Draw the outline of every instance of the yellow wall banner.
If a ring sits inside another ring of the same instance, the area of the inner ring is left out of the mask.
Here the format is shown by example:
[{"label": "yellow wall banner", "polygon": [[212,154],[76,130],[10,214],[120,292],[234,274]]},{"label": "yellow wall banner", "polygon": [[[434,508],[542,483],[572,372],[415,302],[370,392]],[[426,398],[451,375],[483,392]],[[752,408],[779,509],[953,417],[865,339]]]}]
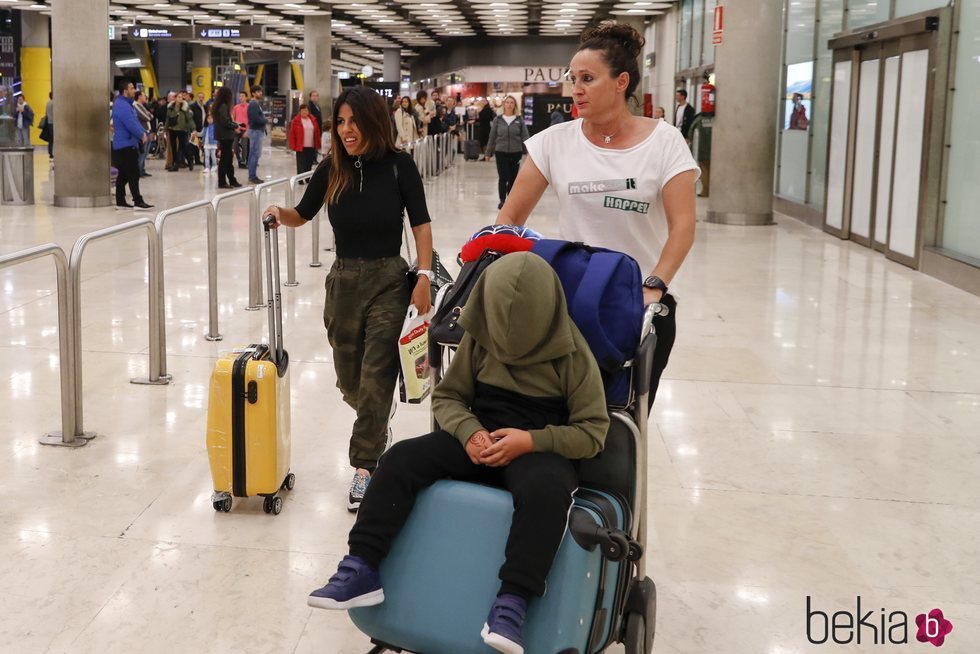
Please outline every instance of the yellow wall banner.
[{"label": "yellow wall banner", "polygon": [[198,93],[203,93],[205,100],[210,99],[212,92],[212,72],[210,67],[202,67],[198,68],[193,68],[191,76],[192,82],[192,88],[195,100]]},{"label": "yellow wall banner", "polygon": [[31,130],[31,141],[33,145],[42,145],[46,143],[39,138],[40,131],[37,126],[45,112],[48,94],[52,90],[51,71],[51,48],[26,47],[21,49],[21,71],[22,79],[29,80],[22,88],[25,99],[35,113],[34,124]]}]

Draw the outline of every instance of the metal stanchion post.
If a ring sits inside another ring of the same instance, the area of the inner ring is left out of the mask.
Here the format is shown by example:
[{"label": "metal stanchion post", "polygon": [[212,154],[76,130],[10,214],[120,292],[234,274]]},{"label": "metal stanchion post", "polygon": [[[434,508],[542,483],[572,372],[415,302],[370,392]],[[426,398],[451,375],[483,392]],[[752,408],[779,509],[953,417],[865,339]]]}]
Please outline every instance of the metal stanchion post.
[{"label": "metal stanchion post", "polygon": [[[296,241],[295,228],[289,227],[286,234],[287,252],[287,281],[283,284],[288,287],[296,287],[299,283],[296,279]],[[295,193],[297,184],[302,180],[308,180],[313,176],[313,171],[307,172],[290,177],[286,192],[286,205],[292,207],[295,203]],[[314,245],[314,253],[318,246]],[[313,224],[314,232],[317,225]]]},{"label": "metal stanchion post", "polygon": [[281,178],[257,184],[253,189],[255,198],[254,208],[250,217],[250,265],[249,288],[249,304],[245,309],[250,310],[257,310],[266,306],[262,296],[262,277],[261,250],[262,234],[260,201],[263,191],[280,184],[286,184],[288,189],[289,178]]},{"label": "metal stanchion post", "polygon": [[97,435],[90,432],[83,432],[81,423],[77,422],[74,366],[75,362],[74,341],[72,336],[71,299],[69,295],[69,269],[67,257],[59,246],[50,243],[0,256],[0,268],[3,268],[49,256],[55,260],[57,291],[61,410],[61,431],[48,433],[39,439],[40,444],[76,447],[82,446]]},{"label": "metal stanchion post", "polygon": [[[253,218],[258,212],[258,202],[253,188],[243,187],[216,196],[212,198],[211,203],[216,221],[222,203],[234,197],[243,196],[247,197],[249,204],[249,262],[250,284],[250,301],[251,299],[251,275],[256,265],[252,258],[257,254],[253,252],[253,244],[258,242],[254,237],[254,233],[252,228]],[[215,311],[217,308],[217,297],[215,293]],[[258,300],[262,301],[260,293]],[[215,241],[215,254],[216,252],[216,239]],[[213,340],[220,340],[220,334],[218,339]]]},{"label": "metal stanchion post", "polygon": [[[159,321],[161,336],[162,350],[165,350],[166,335],[165,314],[165,292],[163,278],[162,256],[164,227],[167,220],[173,216],[192,212],[202,208],[206,211],[207,246],[208,260],[209,326],[206,339],[211,341],[222,340],[218,330],[217,289],[217,237],[216,210],[214,201],[202,200],[162,211],[157,216],[155,220],[155,226],[160,244],[159,256],[161,261],[160,269],[158,272],[161,302]],[[165,365],[165,351],[162,351],[163,359]],[[166,375],[165,367],[161,372]]]},{"label": "metal stanchion post", "polygon": [[171,376],[166,374],[166,355],[160,323],[163,303],[162,290],[162,254],[158,234],[154,222],[148,219],[138,219],[132,221],[86,234],[80,237],[72,247],[69,265],[70,290],[72,305],[70,312],[72,325],[71,333],[74,344],[74,370],[75,420],[78,430],[83,423],[82,388],[81,307],[81,266],[85,249],[89,243],[134,230],[142,229],[146,232],[147,238],[149,265],[148,295],[149,325],[149,373],[147,379],[137,378],[131,379],[132,383],[141,384],[164,385],[171,381]]}]

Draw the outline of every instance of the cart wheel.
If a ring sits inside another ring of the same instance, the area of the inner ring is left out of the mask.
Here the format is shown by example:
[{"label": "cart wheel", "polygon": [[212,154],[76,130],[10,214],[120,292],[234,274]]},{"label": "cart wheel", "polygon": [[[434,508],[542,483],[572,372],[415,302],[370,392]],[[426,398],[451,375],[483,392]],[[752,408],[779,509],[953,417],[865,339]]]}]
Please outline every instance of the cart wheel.
[{"label": "cart wheel", "polygon": [[272,503],[272,497],[265,497],[263,503],[263,508],[264,512],[268,514],[272,512],[273,508]]},{"label": "cart wheel", "polygon": [[224,512],[230,512],[232,505],[232,497],[225,497],[221,502],[221,510]]},{"label": "cart wheel", "polygon": [[626,654],[649,654],[651,648],[647,648],[646,637],[646,626],[644,616],[636,613],[629,613],[626,620],[624,641]]},{"label": "cart wheel", "polygon": [[276,496],[272,499],[272,503],[271,510],[272,514],[277,515],[281,513],[283,502],[282,497]]},{"label": "cart wheel", "polygon": [[220,512],[224,510],[223,508],[224,500],[219,500],[221,501],[215,501],[212,503],[215,511]]},{"label": "cart wheel", "polygon": [[294,487],[295,483],[295,475],[292,473],[288,473],[283,483],[281,488],[291,491]]}]

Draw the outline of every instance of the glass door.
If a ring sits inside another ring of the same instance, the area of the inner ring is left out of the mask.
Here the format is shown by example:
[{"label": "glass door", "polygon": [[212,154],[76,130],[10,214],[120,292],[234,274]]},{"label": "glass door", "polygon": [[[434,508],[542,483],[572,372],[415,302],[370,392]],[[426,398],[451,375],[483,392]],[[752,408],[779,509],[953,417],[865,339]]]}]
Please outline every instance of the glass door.
[{"label": "glass door", "polygon": [[824,231],[884,252],[888,258],[917,269],[922,238],[929,170],[929,153],[933,145],[930,132],[934,100],[936,43],[935,32],[897,34],[894,38],[877,38],[869,43],[858,35],[849,35],[844,47],[836,47],[834,55]]}]

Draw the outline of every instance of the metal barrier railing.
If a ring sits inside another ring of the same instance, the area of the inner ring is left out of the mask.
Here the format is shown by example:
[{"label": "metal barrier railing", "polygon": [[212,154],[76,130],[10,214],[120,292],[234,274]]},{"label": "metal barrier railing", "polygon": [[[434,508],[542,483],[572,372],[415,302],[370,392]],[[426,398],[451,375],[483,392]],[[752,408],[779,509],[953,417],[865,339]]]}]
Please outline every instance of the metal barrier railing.
[{"label": "metal barrier railing", "polygon": [[[161,256],[157,258],[163,267],[163,231],[167,220],[174,216],[194,212],[200,209],[205,209],[206,219],[208,264],[209,320],[209,328],[205,338],[210,341],[216,341],[222,338],[218,331],[217,266],[217,231],[216,208],[212,201],[203,200],[161,211],[156,217],[155,224],[160,244]],[[165,307],[166,298],[164,270],[157,271],[161,296],[161,313],[160,318],[161,332],[159,340],[163,355],[162,360],[165,361],[166,340]],[[161,372],[166,373],[165,367]]]},{"label": "metal barrier railing", "polygon": [[94,433],[83,432],[76,415],[75,366],[74,340],[72,336],[73,325],[71,315],[72,308],[69,293],[68,272],[69,268],[67,258],[64,252],[59,246],[49,243],[0,256],[0,269],[50,256],[54,259],[57,279],[58,332],[59,342],[61,413],[62,431],[48,433],[39,439],[41,444],[78,447],[86,444],[88,440],[95,437]]},{"label": "metal barrier railing", "polygon": [[[287,280],[284,285],[290,287],[296,287],[299,283],[296,279],[295,228],[287,228],[286,233],[287,255]],[[289,178],[287,191],[285,201],[285,206],[290,207],[295,206],[295,194],[297,185],[300,181],[309,180],[313,174],[313,170],[308,172],[295,175]],[[314,244],[313,249],[314,255],[318,257],[318,229],[314,232]],[[317,229],[319,224],[314,225]]]},{"label": "metal barrier railing", "polygon": [[[208,235],[209,241],[215,244],[214,255],[216,260],[217,222],[218,212],[221,204],[230,199],[241,196],[247,196],[249,204],[249,264],[251,272],[252,266],[252,252],[254,235],[252,231],[252,225],[258,212],[258,200],[252,187],[243,187],[215,196],[211,201],[215,218],[214,224],[209,226]],[[260,284],[257,300],[260,306],[254,308],[259,308],[264,305],[262,298],[262,293]],[[215,293],[215,299],[212,309],[217,314],[217,297]],[[250,294],[249,303],[251,306],[253,289],[250,282]],[[209,262],[212,251],[209,243]],[[246,309],[251,308],[246,305]],[[220,340],[220,336],[216,340]]]},{"label": "metal barrier railing", "polygon": [[262,297],[262,282],[261,251],[262,232],[260,211],[258,207],[261,203],[261,196],[263,192],[276,186],[284,184],[289,188],[289,178],[280,178],[258,184],[253,189],[255,200],[250,218],[249,247],[249,304],[245,309],[250,310],[257,310],[265,307]]},{"label": "metal barrier railing", "polygon": [[455,164],[455,134],[444,133],[436,135],[427,136],[410,143],[406,149],[411,155],[422,178],[426,179],[440,174]]},{"label": "metal barrier railing", "polygon": [[160,243],[154,222],[149,219],[139,219],[82,235],[72,247],[69,263],[70,300],[72,305],[70,312],[72,325],[74,389],[76,430],[81,430],[83,423],[82,397],[81,322],[81,266],[85,250],[89,243],[143,228],[146,232],[148,249],[149,343],[148,355],[149,361],[148,378],[133,378],[130,383],[160,385],[168,384],[172,378],[166,372],[166,351],[161,346],[160,339],[162,332],[160,323],[162,312],[161,306],[163,298],[160,272],[162,268]]}]

